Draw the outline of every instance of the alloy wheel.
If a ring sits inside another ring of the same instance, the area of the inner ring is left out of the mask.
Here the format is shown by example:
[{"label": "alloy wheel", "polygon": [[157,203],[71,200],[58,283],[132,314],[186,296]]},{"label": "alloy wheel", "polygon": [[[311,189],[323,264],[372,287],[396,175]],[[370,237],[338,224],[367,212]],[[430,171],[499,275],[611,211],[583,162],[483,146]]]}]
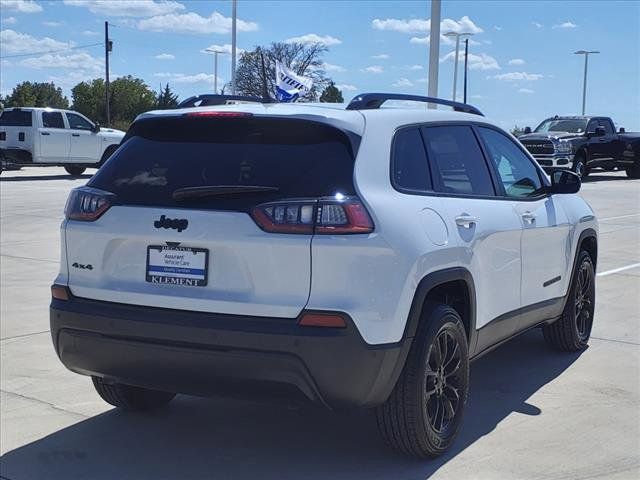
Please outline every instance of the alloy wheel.
[{"label": "alloy wheel", "polygon": [[583,262],[580,267],[578,274],[574,301],[575,317],[578,334],[581,340],[586,340],[589,336],[593,319],[593,290],[592,286],[593,280],[588,262]]}]

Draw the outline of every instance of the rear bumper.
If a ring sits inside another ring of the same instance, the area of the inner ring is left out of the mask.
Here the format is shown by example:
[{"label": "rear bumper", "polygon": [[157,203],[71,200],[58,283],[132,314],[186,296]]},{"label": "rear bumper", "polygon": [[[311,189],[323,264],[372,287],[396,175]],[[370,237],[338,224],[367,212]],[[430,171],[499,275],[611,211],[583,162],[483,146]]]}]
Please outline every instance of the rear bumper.
[{"label": "rear bumper", "polygon": [[282,385],[294,386],[310,399],[332,408],[375,406],[385,401],[390,393],[404,364],[410,345],[409,338],[396,344],[371,346],[365,343],[350,319],[346,318],[348,327],[342,329],[298,326],[297,319],[269,318],[214,314],[127,305],[72,297],[69,301],[53,299],[50,308],[51,333],[57,354],[66,367],[77,373],[101,377],[111,381],[172,392],[205,396],[226,393],[239,387],[243,390],[259,385],[261,392]]}]

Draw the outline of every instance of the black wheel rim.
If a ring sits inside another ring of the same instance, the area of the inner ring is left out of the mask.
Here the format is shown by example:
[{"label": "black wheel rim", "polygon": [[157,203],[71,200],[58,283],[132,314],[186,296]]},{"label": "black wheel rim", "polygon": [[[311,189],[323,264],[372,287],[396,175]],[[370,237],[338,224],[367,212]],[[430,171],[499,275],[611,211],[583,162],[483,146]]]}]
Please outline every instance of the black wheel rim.
[{"label": "black wheel rim", "polygon": [[576,165],[575,172],[578,176],[582,177],[584,172],[584,164],[580,161],[578,161]]},{"label": "black wheel rim", "polygon": [[425,403],[427,418],[432,428],[439,433],[446,431],[453,421],[460,408],[462,388],[461,374],[463,366],[461,350],[459,342],[455,335],[447,330],[441,330],[437,336],[430,350],[426,370]]},{"label": "black wheel rim", "polygon": [[579,268],[576,287],[574,304],[576,325],[579,338],[584,341],[589,337],[593,318],[593,280],[590,267],[588,262],[583,262]]}]

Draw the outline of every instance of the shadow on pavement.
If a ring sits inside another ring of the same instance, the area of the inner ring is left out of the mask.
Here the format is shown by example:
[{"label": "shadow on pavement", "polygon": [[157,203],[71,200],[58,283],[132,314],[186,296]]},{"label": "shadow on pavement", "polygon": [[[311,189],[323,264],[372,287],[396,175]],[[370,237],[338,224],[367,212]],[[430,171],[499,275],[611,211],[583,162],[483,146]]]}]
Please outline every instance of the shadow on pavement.
[{"label": "shadow on pavement", "polygon": [[476,441],[493,430],[498,423],[513,412],[539,416],[541,410],[526,402],[535,392],[566,370],[580,355],[553,352],[544,343],[538,330],[527,333],[475,362],[471,370],[472,380],[470,400],[460,437],[448,455],[432,461],[407,458],[388,449],[377,435],[374,415],[369,411],[334,413],[308,405],[295,407],[284,404],[261,404],[239,400],[179,397],[163,411],[145,415],[134,415],[113,410],[81,422],[5,454],[1,459],[2,475],[12,480],[33,479],[199,479],[204,478],[317,479],[426,478]]},{"label": "shadow on pavement", "polygon": [[90,179],[94,174],[85,174],[76,176],[72,176],[68,174],[61,174],[59,175],[49,175],[17,176],[5,177],[7,176],[0,176],[0,182],[18,182],[33,181],[56,180],[71,180]]}]

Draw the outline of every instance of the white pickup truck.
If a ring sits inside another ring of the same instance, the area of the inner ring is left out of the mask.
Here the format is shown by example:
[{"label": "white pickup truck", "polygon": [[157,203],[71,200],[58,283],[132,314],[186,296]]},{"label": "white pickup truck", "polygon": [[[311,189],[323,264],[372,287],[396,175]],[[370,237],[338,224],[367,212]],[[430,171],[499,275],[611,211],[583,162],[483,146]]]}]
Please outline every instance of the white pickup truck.
[{"label": "white pickup truck", "polygon": [[46,108],[6,108],[0,115],[0,171],[10,166],[63,166],[69,174],[75,176],[80,175],[88,168],[97,168],[105,162],[118,147],[125,133],[116,129],[102,128],[89,120],[80,113],[66,110]]}]

